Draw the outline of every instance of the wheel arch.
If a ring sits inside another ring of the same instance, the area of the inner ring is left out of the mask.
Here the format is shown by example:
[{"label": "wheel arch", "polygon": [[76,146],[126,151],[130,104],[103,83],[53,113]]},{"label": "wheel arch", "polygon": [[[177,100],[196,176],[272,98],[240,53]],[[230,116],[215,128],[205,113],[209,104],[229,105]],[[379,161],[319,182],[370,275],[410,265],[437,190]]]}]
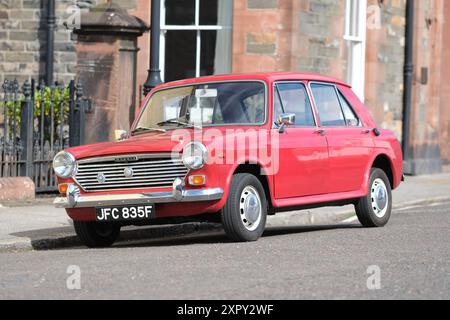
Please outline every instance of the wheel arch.
[{"label": "wheel arch", "polygon": [[248,173],[254,175],[261,183],[263,187],[267,201],[268,205],[268,209],[272,208],[272,194],[270,186],[270,179],[265,169],[260,165],[262,164],[246,161],[237,165],[234,169],[229,179],[231,180],[232,176],[239,173]]},{"label": "wheel arch", "polygon": [[392,162],[390,158],[387,154],[381,153],[376,156],[372,162],[371,168],[369,169],[376,168],[380,169],[384,171],[388,178],[390,183],[391,189],[395,189],[395,182],[394,167]]}]

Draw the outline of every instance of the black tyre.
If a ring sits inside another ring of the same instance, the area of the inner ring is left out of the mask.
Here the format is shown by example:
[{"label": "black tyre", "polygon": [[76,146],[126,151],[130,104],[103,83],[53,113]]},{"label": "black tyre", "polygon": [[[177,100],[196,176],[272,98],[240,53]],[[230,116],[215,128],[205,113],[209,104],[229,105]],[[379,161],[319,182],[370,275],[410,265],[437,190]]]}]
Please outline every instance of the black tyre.
[{"label": "black tyre", "polygon": [[230,240],[238,242],[255,241],[260,238],[265,228],[267,213],[267,202],[263,186],[257,178],[251,174],[241,173],[233,176],[227,201],[221,212],[222,224],[227,235]]},{"label": "black tyre", "polygon": [[120,234],[120,226],[116,224],[112,223],[105,222],[87,221],[74,221],[74,227],[77,234],[81,241],[87,246],[91,248],[108,247],[112,245],[118,238]]},{"label": "black tyre", "polygon": [[376,168],[372,168],[369,181],[369,189],[368,194],[364,197],[360,198],[355,207],[357,216],[361,224],[365,227],[382,227],[386,225],[390,218],[392,207],[392,199],[391,186],[387,176],[383,170]]}]

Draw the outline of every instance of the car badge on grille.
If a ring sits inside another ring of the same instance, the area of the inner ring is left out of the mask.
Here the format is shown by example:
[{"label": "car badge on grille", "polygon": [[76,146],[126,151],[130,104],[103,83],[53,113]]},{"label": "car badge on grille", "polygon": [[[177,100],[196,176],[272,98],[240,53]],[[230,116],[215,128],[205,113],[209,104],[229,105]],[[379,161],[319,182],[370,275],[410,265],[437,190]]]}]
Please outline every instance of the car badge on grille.
[{"label": "car badge on grille", "polygon": [[129,156],[125,157],[118,157],[113,160],[116,162],[130,162],[137,161],[140,159],[136,156]]},{"label": "car badge on grille", "polygon": [[126,167],[124,170],[124,175],[126,178],[130,178],[134,176],[133,175],[134,173],[132,168]]},{"label": "car badge on grille", "polygon": [[101,182],[101,184],[106,182],[106,178],[104,174],[103,173],[99,173],[97,176],[97,180],[100,184]]}]

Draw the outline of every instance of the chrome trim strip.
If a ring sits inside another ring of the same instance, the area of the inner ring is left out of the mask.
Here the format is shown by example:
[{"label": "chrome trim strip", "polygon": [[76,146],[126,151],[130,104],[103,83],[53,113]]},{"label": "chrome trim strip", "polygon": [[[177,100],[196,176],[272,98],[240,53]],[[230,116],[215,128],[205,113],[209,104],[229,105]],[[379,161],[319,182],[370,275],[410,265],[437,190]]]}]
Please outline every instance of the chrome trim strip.
[{"label": "chrome trim strip", "polygon": [[152,161],[138,162],[139,161],[126,163],[103,164],[96,164],[88,165],[85,163],[79,163],[79,170],[99,169],[111,167],[111,169],[112,169],[129,166],[131,165],[138,166],[149,166],[151,167],[166,166],[174,164],[179,165],[183,165],[182,161],[177,159],[173,159],[175,160]]},{"label": "chrome trim strip", "polygon": [[[167,152],[165,153],[159,153],[137,154],[119,154],[108,156],[100,156],[91,158],[87,158],[78,160],[76,161],[81,164],[93,162],[104,161],[113,161],[118,158],[137,157],[141,159],[151,159],[165,157],[170,157],[175,160],[177,159],[181,159],[181,155],[178,153],[174,152],[174,153]],[[122,162],[125,164],[128,162]]]},{"label": "chrome trim strip", "polygon": [[206,201],[218,200],[222,198],[224,192],[222,188],[197,189],[187,190],[184,189],[184,184],[182,179],[175,179],[172,187],[172,191],[160,192],[151,192],[127,194],[101,195],[96,195],[88,196],[80,195],[80,190],[73,184],[68,187],[67,197],[59,197],[54,200],[54,206],[58,208],[90,208],[111,206],[132,205],[138,205],[160,203],[174,203],[183,202]]}]

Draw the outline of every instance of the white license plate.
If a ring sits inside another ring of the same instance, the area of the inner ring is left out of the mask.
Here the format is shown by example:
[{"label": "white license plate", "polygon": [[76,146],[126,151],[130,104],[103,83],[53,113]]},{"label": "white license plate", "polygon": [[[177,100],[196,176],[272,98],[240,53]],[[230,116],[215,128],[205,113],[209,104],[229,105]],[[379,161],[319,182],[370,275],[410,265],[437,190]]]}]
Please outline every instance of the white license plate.
[{"label": "white license plate", "polygon": [[140,206],[128,206],[112,207],[108,207],[96,208],[96,221],[104,222],[111,221],[125,221],[142,220],[151,219],[155,217],[155,212],[154,205],[144,205]]}]

